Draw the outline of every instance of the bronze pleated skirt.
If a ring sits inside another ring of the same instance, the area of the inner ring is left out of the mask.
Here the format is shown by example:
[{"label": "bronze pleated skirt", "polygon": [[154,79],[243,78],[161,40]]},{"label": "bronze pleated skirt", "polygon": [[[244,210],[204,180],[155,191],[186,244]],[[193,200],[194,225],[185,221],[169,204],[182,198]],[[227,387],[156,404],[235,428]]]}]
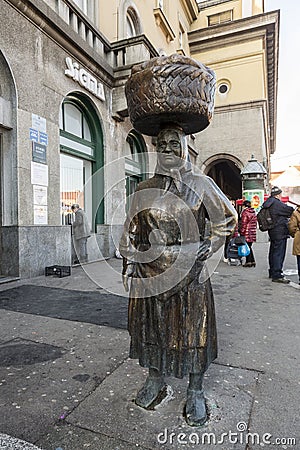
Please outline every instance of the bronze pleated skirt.
[{"label": "bronze pleated skirt", "polygon": [[142,367],[155,368],[165,375],[181,378],[190,373],[197,373],[206,371],[209,365],[217,356],[217,337],[213,293],[209,277],[203,282],[199,282],[200,273],[194,268],[190,274],[176,289],[172,289],[169,293],[146,298],[142,297],[142,286],[137,278],[131,293],[129,303],[128,320],[129,331],[131,338],[130,357],[138,360]]}]

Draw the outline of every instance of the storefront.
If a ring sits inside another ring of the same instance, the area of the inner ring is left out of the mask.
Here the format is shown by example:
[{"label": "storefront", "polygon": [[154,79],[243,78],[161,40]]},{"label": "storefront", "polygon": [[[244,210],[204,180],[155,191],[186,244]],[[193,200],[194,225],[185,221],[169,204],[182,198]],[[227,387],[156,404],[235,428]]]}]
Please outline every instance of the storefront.
[{"label": "storefront", "polygon": [[[128,119],[114,120],[112,111],[114,76],[112,68],[104,62],[96,64],[76,47],[76,42],[66,41],[60,36],[50,36],[6,3],[1,13],[4,19],[1,34],[0,70],[1,80],[0,102],[1,204],[1,248],[0,275],[30,277],[44,274],[44,267],[55,264],[71,265],[71,229],[72,217],[70,208],[73,203],[78,203],[86,212],[91,226],[92,236],[88,241],[88,250],[90,261],[113,255],[126,213],[126,195],[131,193],[147,171],[147,151],[152,145],[132,129]],[[14,36],[14,45],[11,45],[11,30],[16,25],[21,32]]]},{"label": "storefront", "polygon": [[[75,202],[85,209],[93,233],[88,242],[89,261],[114,256],[130,200],[138,183],[153,172],[155,160],[152,156],[155,149],[152,139],[134,131],[129,121],[124,87],[133,66],[160,55],[175,53],[189,55],[216,70],[217,90],[213,122],[205,131],[187,137],[191,161],[214,179],[230,198],[241,198],[241,171],[252,153],[268,168],[270,154],[275,148],[278,43],[278,12],[263,14],[263,4],[248,18],[238,15],[227,23],[210,26],[207,22],[207,15],[228,7],[228,0],[216,3],[201,2],[201,9],[195,0],[164,2],[136,2],[129,0],[120,0],[102,9],[98,1],[60,0],[5,0],[1,5],[0,52],[0,234],[1,244],[0,275],[30,277],[43,274],[46,265],[71,265],[71,225],[73,218],[70,207]],[[240,39],[246,41],[240,55]]]}]

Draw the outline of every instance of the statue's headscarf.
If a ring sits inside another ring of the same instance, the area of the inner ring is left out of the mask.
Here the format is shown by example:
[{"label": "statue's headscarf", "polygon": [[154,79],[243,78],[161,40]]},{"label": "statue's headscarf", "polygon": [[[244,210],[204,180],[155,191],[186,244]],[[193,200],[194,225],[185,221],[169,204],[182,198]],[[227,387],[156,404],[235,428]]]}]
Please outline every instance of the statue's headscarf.
[{"label": "statue's headscarf", "polygon": [[178,166],[173,168],[165,167],[158,154],[157,160],[157,164],[155,169],[155,173],[163,176],[170,177],[170,183],[172,179],[180,193],[181,191],[181,185],[182,181],[181,172],[191,170],[191,164],[189,160],[188,148],[187,143],[186,136],[182,129],[178,126],[174,125],[170,125],[163,128],[158,135],[157,142],[162,134],[168,132],[172,132],[176,134],[181,144],[180,155],[178,158]]}]

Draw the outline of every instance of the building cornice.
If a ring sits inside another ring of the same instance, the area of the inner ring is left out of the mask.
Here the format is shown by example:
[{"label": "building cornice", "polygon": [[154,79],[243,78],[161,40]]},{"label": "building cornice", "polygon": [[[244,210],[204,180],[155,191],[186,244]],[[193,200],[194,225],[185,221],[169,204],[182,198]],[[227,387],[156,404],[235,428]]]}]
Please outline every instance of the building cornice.
[{"label": "building cornice", "polygon": [[279,29],[280,11],[271,12],[241,19],[226,23],[192,31],[188,33],[189,43],[191,55],[216,48],[220,48],[227,45],[231,45],[259,37],[263,39],[265,44],[266,61],[268,108],[269,134],[270,153],[274,153],[276,146],[276,127],[277,103],[278,81],[278,65],[279,43]]},{"label": "building cornice", "polygon": [[251,101],[232,104],[231,104],[224,106],[216,106],[214,109],[214,114],[216,114],[226,112],[230,112],[242,110],[248,110],[252,108],[255,108],[266,109],[267,105],[267,101],[265,100],[259,100],[257,101]]}]

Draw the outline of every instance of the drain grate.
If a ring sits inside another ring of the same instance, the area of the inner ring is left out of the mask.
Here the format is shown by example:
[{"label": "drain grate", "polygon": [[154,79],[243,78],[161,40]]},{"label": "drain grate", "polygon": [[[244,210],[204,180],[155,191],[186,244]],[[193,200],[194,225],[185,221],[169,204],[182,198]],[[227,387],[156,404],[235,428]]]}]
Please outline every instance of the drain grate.
[{"label": "drain grate", "polygon": [[63,356],[66,352],[64,349],[47,344],[39,343],[32,341],[17,338],[2,345],[0,345],[0,366],[22,366],[31,365],[43,362],[57,359]]}]

